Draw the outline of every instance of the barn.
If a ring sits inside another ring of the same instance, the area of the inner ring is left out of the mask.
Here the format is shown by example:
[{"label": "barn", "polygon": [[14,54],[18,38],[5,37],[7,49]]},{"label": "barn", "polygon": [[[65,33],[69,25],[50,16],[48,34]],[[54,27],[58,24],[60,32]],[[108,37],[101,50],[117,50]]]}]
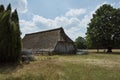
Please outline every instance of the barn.
[{"label": "barn", "polygon": [[62,54],[75,54],[76,50],[74,43],[71,39],[67,36],[62,27],[58,28],[45,31],[28,34],[27,33],[23,39],[22,38],[23,45],[23,49],[26,50],[30,50],[34,53],[43,53],[41,54],[45,53],[49,53]]}]

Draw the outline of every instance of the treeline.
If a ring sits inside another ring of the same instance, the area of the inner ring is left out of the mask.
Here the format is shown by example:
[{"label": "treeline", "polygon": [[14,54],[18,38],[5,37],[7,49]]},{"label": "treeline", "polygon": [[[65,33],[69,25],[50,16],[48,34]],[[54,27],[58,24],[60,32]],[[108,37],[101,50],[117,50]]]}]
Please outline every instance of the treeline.
[{"label": "treeline", "polygon": [[[76,38],[74,43],[75,43],[76,48],[79,49],[108,49],[103,46],[102,48],[102,46],[100,47],[101,46],[98,47],[91,45],[88,44],[89,41],[86,40],[86,37],[82,37],[80,36]],[[117,44],[114,44],[113,49],[120,49],[120,44],[119,43],[115,43]],[[96,44],[95,42],[94,45]]]},{"label": "treeline", "polygon": [[0,63],[11,63],[18,62],[20,61],[21,45],[21,39],[20,37],[21,33],[19,27],[19,21],[18,14],[16,8],[12,13],[11,5],[9,4],[6,9],[5,9],[3,5],[0,5]]},{"label": "treeline", "polygon": [[[82,40],[84,39],[80,39],[83,41],[80,41],[85,43],[84,44],[86,45],[86,48],[91,48],[102,49],[100,48],[105,49],[107,49],[107,52],[112,52],[112,49],[115,48],[120,48],[120,8],[117,9],[112,7],[112,6],[108,4],[106,4],[102,5],[99,9],[97,9],[93,15],[93,17],[88,25],[89,27],[88,26],[86,36],[84,40],[84,41]],[[78,42],[77,38],[75,42],[76,44],[77,45],[78,45],[77,42]],[[84,47],[83,45],[82,49]],[[79,48],[78,46],[76,47]]]}]

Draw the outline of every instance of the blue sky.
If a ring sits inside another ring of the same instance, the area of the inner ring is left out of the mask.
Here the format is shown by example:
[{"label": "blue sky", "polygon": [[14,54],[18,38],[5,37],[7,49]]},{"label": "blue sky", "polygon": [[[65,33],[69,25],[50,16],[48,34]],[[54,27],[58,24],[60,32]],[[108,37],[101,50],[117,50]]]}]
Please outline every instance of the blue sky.
[{"label": "blue sky", "polygon": [[22,36],[23,38],[25,34],[32,33],[40,31],[49,30],[47,29],[52,29],[60,27],[63,27],[66,33],[70,38],[74,40],[79,36],[85,37],[86,29],[88,26],[87,24],[89,23],[91,18],[92,18],[92,15],[101,5],[106,4],[111,4],[113,7],[118,8],[120,7],[120,0],[0,0],[0,4],[8,5],[8,3],[11,3],[13,9],[17,8],[19,16],[20,25],[21,33],[22,31]]}]

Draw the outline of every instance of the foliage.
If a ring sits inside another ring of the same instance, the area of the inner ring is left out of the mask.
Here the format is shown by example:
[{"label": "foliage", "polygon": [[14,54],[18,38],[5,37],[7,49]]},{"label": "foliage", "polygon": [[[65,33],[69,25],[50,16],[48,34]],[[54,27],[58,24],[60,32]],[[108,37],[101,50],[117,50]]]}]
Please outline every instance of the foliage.
[{"label": "foliage", "polygon": [[89,27],[87,29],[87,33],[86,33],[87,35],[86,40],[87,38],[87,43],[88,47],[97,48],[107,48],[109,53],[110,51],[111,53],[112,48],[116,48],[114,47],[116,43],[117,47],[119,45],[117,44],[120,40],[120,15],[119,17],[120,13],[120,9],[116,9],[111,6],[112,5],[105,4],[103,5],[98,9],[96,11],[94,15],[93,13],[93,19],[92,17],[90,24],[89,22]]},{"label": "foliage", "polygon": [[76,38],[75,42],[76,48],[81,49],[85,49],[86,47],[86,40],[82,37],[78,36],[80,37]]},{"label": "foliage", "polygon": [[19,62],[20,58],[21,48],[21,42],[20,33],[21,35],[19,27],[19,22],[18,15],[16,10],[13,12],[11,12],[11,5],[9,4],[6,10],[5,10],[3,5],[0,5],[0,63]]}]

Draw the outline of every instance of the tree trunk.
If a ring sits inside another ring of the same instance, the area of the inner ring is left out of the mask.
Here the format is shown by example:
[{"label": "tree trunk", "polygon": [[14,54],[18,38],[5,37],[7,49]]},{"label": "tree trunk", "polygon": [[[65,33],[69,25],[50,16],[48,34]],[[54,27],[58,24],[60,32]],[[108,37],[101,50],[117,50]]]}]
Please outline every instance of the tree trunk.
[{"label": "tree trunk", "polygon": [[108,52],[111,53],[112,51],[112,47],[108,47],[107,50],[107,54]]}]

